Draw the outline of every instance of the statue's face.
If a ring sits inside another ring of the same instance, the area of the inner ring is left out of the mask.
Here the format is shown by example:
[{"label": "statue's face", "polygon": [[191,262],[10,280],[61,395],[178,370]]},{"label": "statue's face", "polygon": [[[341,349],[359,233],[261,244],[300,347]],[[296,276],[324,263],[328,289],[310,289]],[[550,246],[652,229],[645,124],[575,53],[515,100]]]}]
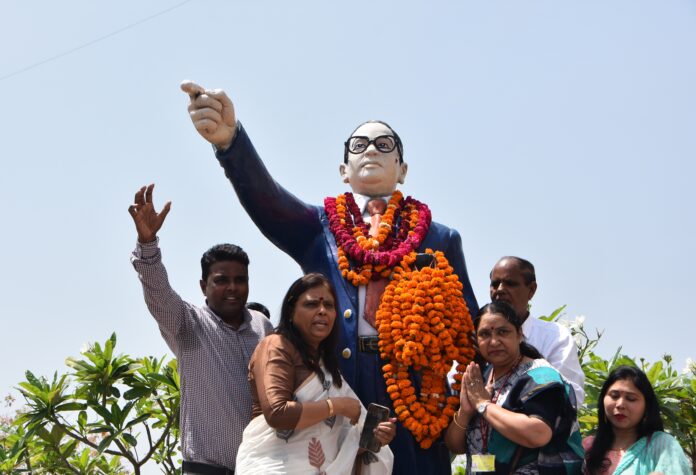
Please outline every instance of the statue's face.
[{"label": "statue's face", "polygon": [[[399,162],[399,153],[396,147],[388,153],[379,150],[385,146],[379,141],[375,143],[371,143],[363,150],[356,153],[349,152],[347,163],[341,164],[339,170],[344,183],[348,183],[355,193],[370,196],[388,196],[396,189],[397,184],[403,184],[407,170],[407,164]],[[382,136],[393,136],[391,129],[383,124],[379,123],[366,123],[361,126],[353,133],[352,137],[361,136],[372,140]]]}]

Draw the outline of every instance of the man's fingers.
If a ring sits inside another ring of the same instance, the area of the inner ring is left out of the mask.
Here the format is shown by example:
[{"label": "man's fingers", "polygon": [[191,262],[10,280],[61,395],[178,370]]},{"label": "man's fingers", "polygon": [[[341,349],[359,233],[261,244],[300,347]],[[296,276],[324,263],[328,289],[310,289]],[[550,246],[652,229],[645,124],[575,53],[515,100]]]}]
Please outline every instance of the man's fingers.
[{"label": "man's fingers", "polygon": [[167,201],[169,202],[166,202],[162,210],[159,215],[160,219],[160,223],[164,221],[164,220],[168,214],[171,208],[171,201]]},{"label": "man's fingers", "polygon": [[200,121],[204,120],[208,120],[218,124],[222,121],[222,117],[217,111],[209,108],[195,110],[190,112],[190,116],[192,121],[194,125]]},{"label": "man's fingers", "polygon": [[145,193],[145,203],[152,203],[152,198],[153,194],[154,184],[151,184],[146,188]]},{"label": "man's fingers", "polygon": [[205,89],[201,86],[194,82],[190,80],[185,80],[181,83],[180,87],[183,92],[187,93],[192,101],[202,94],[205,93]]},{"label": "man's fingers", "polygon": [[220,100],[216,99],[205,93],[200,95],[193,101],[191,101],[188,107],[189,112],[209,108],[221,113],[223,109],[223,104]]},{"label": "man's fingers", "polygon": [[136,206],[134,205],[130,205],[128,209],[129,214],[134,218],[135,218],[136,214]]},{"label": "man's fingers", "polygon": [[222,89],[216,89],[211,91],[207,91],[207,94],[211,97],[218,100],[224,106],[222,110],[223,119],[225,123],[234,126],[236,119],[233,103]]},{"label": "man's fingers", "polygon": [[218,123],[208,119],[204,119],[199,121],[194,122],[194,127],[200,132],[207,134],[213,134],[217,131],[218,127]]},{"label": "man's fingers", "polygon": [[144,204],[144,195],[146,187],[144,186],[143,186],[136,192],[134,198],[134,202],[136,205],[140,205]]},{"label": "man's fingers", "polygon": [[227,102],[231,102],[231,101],[226,94],[223,89],[215,89],[207,91],[207,94],[211,97],[218,100],[223,103]]}]

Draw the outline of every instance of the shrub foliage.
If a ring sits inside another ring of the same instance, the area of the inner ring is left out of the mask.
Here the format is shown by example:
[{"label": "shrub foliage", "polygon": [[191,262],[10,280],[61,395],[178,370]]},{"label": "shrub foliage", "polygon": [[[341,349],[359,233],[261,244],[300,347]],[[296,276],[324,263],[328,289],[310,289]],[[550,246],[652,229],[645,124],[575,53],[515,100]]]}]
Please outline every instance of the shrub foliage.
[{"label": "shrub foliage", "polygon": [[[67,372],[48,379],[26,371],[26,380],[19,383],[18,389],[24,400],[24,406],[10,417],[0,417],[0,473],[17,474],[81,474],[118,475],[132,473],[139,474],[146,463],[157,463],[164,474],[181,474],[178,421],[180,397],[176,360],[150,357],[136,358],[121,354],[115,356],[116,335],[112,334],[102,345],[96,343],[81,352],[81,358],[66,358]],[[696,467],[696,364],[688,362],[684,371],[678,372],[669,354],[654,363],[625,355],[620,347],[608,360],[594,352],[603,333],[597,330],[592,337],[585,328],[583,316],[571,321],[563,319],[565,306],[543,319],[557,321],[568,326],[577,342],[580,360],[586,377],[586,399],[577,416],[584,436],[592,435],[597,423],[597,399],[601,386],[616,365],[633,364],[644,370],[654,387],[660,402],[666,430],[678,439],[692,463]],[[6,408],[11,407],[15,401],[10,395],[5,400]],[[455,473],[463,473],[462,467],[455,467]]]}]

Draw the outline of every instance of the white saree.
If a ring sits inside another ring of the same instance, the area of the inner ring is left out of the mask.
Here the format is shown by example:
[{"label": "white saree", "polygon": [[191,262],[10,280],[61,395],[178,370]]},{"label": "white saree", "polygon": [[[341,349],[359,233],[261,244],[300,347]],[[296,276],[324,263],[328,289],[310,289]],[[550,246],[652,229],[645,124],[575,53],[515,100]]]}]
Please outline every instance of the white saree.
[{"label": "white saree", "polygon": [[[262,415],[255,417],[245,429],[236,462],[236,474],[241,475],[253,474],[274,475],[349,475],[354,474],[360,436],[367,411],[362,407],[359,423],[354,426],[345,417],[337,415],[307,428],[295,430],[277,430],[270,427]],[[331,397],[357,397],[344,379],[341,389],[331,384],[331,376],[325,372],[325,381],[323,385],[314,373],[296,390],[295,397],[298,402],[318,401]],[[376,455],[366,451],[361,457],[362,462],[361,475],[384,475],[391,474],[393,465],[393,454],[388,446],[384,446]]]}]

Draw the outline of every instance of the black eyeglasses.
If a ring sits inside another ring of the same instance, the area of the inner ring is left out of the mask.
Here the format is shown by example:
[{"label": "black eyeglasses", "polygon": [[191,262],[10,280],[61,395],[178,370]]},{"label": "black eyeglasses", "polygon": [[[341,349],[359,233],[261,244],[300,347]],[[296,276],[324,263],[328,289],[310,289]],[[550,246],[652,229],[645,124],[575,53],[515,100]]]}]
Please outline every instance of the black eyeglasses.
[{"label": "black eyeglasses", "polygon": [[347,150],[354,154],[363,153],[368,148],[370,144],[374,144],[377,150],[383,153],[388,153],[393,151],[397,147],[397,142],[394,136],[388,135],[383,135],[372,139],[365,136],[356,136],[350,137],[346,143]]}]

